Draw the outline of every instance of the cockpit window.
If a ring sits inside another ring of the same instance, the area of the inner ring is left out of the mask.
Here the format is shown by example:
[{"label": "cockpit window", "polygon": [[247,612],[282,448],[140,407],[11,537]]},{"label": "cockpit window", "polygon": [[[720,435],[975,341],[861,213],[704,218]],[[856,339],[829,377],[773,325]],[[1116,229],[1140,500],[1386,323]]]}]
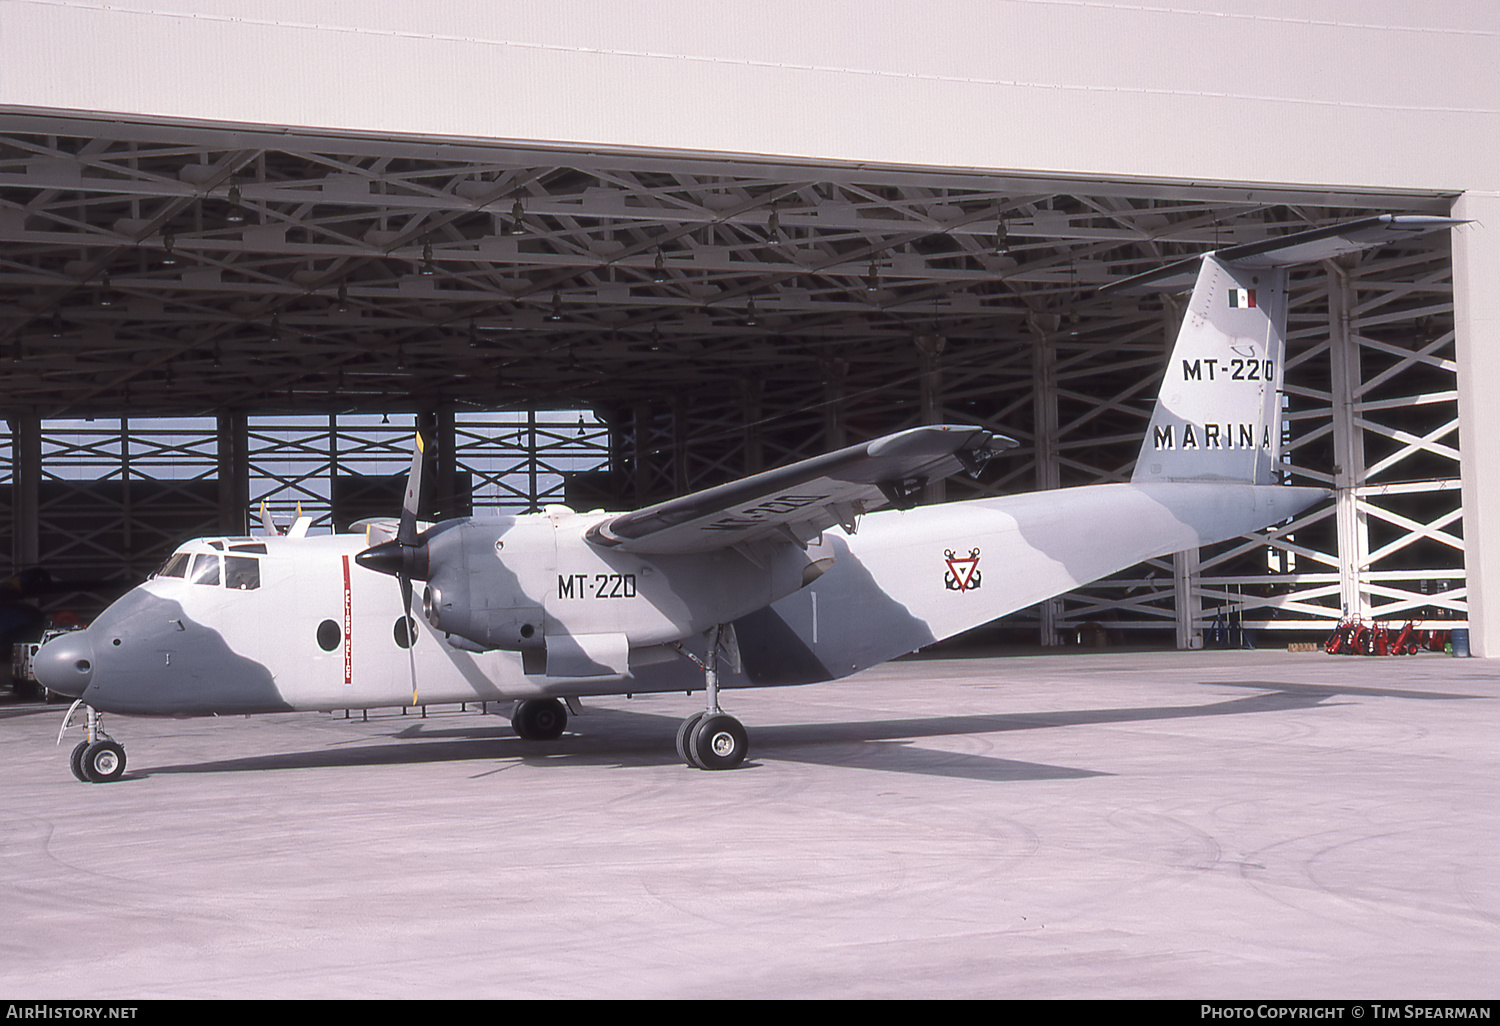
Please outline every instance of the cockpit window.
[{"label": "cockpit window", "polygon": [[266,544],[257,542],[258,543],[245,543],[231,544],[229,549],[233,552],[250,552],[262,554],[267,554]]},{"label": "cockpit window", "polygon": [[229,555],[225,557],[225,577],[228,588],[235,590],[250,590],[258,588],[260,584],[259,560],[249,557]]},{"label": "cockpit window", "polygon": [[216,554],[201,553],[194,557],[191,574],[191,580],[196,584],[214,586],[218,586],[221,580],[220,567],[220,557]]},{"label": "cockpit window", "polygon": [[185,576],[189,560],[189,554],[184,552],[177,552],[170,556],[157,572],[156,577],[168,577],[181,578]]}]

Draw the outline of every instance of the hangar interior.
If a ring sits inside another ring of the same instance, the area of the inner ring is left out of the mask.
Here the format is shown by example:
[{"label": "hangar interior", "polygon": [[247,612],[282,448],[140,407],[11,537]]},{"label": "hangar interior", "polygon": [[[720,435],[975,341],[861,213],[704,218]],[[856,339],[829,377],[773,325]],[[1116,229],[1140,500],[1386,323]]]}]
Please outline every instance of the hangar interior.
[{"label": "hangar interior", "polygon": [[[77,117],[10,115],[0,120],[0,366],[7,431],[0,446],[0,525],[14,571],[40,565],[54,577],[45,606],[90,615],[140,579],[186,536],[247,530],[263,500],[283,524],[301,507],[322,529],[397,510],[416,419],[438,436],[435,515],[547,505],[631,508],[921,423],[976,423],[1021,442],[974,478],[928,486],[926,502],[1128,479],[1182,309],[1178,295],[1099,294],[1102,285],[1207,250],[1380,212],[1449,214],[1454,194],[1003,174],[400,139],[249,131]],[[1450,245],[1441,235],[1298,271],[1292,292],[1283,430],[1284,478],[1334,488],[1335,499],[1263,534],[1146,564],[1008,619],[1016,635],[1057,645],[1095,624],[1129,638],[1156,631],[1192,648],[1225,626],[1326,633],[1342,614],[1466,622]]]}]

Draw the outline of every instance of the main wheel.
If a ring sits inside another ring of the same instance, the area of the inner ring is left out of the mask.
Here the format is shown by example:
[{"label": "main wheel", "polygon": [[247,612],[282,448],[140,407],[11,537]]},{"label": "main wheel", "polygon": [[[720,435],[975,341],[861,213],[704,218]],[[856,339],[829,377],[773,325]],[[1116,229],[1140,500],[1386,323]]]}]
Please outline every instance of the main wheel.
[{"label": "main wheel", "polygon": [[84,779],[90,782],[107,782],[119,779],[123,774],[126,763],[125,753],[122,746],[111,740],[99,740],[86,745],[79,760]]},{"label": "main wheel", "polygon": [[708,714],[705,710],[688,716],[680,725],[676,737],[676,751],[680,759],[690,767],[705,768],[697,763],[689,746],[689,740],[694,727]]},{"label": "main wheel", "polygon": [[724,713],[713,713],[704,716],[689,733],[688,749],[696,764],[707,770],[731,769],[740,765],[746,756],[748,745],[748,737],[744,727],[734,718]]},{"label": "main wheel", "polygon": [[567,710],[560,701],[553,699],[533,699],[519,702],[512,718],[512,725],[518,736],[526,740],[553,740],[561,736],[565,729],[567,721]]},{"label": "main wheel", "polygon": [[79,781],[90,782],[84,772],[82,760],[84,752],[88,746],[89,742],[81,740],[70,753],[70,767],[73,774]]}]

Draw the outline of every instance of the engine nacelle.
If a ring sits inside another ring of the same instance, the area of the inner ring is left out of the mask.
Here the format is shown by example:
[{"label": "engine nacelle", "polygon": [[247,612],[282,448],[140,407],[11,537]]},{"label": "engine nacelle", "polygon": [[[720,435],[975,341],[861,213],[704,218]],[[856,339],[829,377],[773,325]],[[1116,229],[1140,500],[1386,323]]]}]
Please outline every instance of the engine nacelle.
[{"label": "engine nacelle", "polygon": [[[423,613],[434,630],[461,638],[482,650],[524,651],[543,647],[544,603],[530,593],[511,563],[544,557],[547,550],[540,545],[530,548],[512,542],[511,560],[506,559],[499,527],[469,522],[426,538],[430,571],[423,597]],[[537,540],[550,544],[550,526],[543,525],[547,534]]]},{"label": "engine nacelle", "polygon": [[522,653],[525,671],[561,678],[628,675],[630,651],[674,643],[745,615],[803,587],[829,568],[831,558],[813,559],[798,546],[775,542],[696,553],[644,555],[598,548],[586,539],[589,516],[550,510],[546,514],[448,521],[420,534],[415,545],[402,548],[388,541],[359,556],[362,566],[425,581],[421,607],[428,624],[455,647],[474,652],[502,650]]}]

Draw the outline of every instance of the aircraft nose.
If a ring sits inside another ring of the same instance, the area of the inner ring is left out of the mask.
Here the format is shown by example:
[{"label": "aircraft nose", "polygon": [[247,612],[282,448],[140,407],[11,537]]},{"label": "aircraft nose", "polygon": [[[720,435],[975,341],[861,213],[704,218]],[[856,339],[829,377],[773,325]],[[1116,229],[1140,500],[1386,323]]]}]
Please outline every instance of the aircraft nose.
[{"label": "aircraft nose", "polygon": [[33,666],[36,679],[49,690],[72,697],[81,697],[91,681],[95,661],[92,643],[86,631],[80,631],[53,638],[41,647],[33,659]]}]

